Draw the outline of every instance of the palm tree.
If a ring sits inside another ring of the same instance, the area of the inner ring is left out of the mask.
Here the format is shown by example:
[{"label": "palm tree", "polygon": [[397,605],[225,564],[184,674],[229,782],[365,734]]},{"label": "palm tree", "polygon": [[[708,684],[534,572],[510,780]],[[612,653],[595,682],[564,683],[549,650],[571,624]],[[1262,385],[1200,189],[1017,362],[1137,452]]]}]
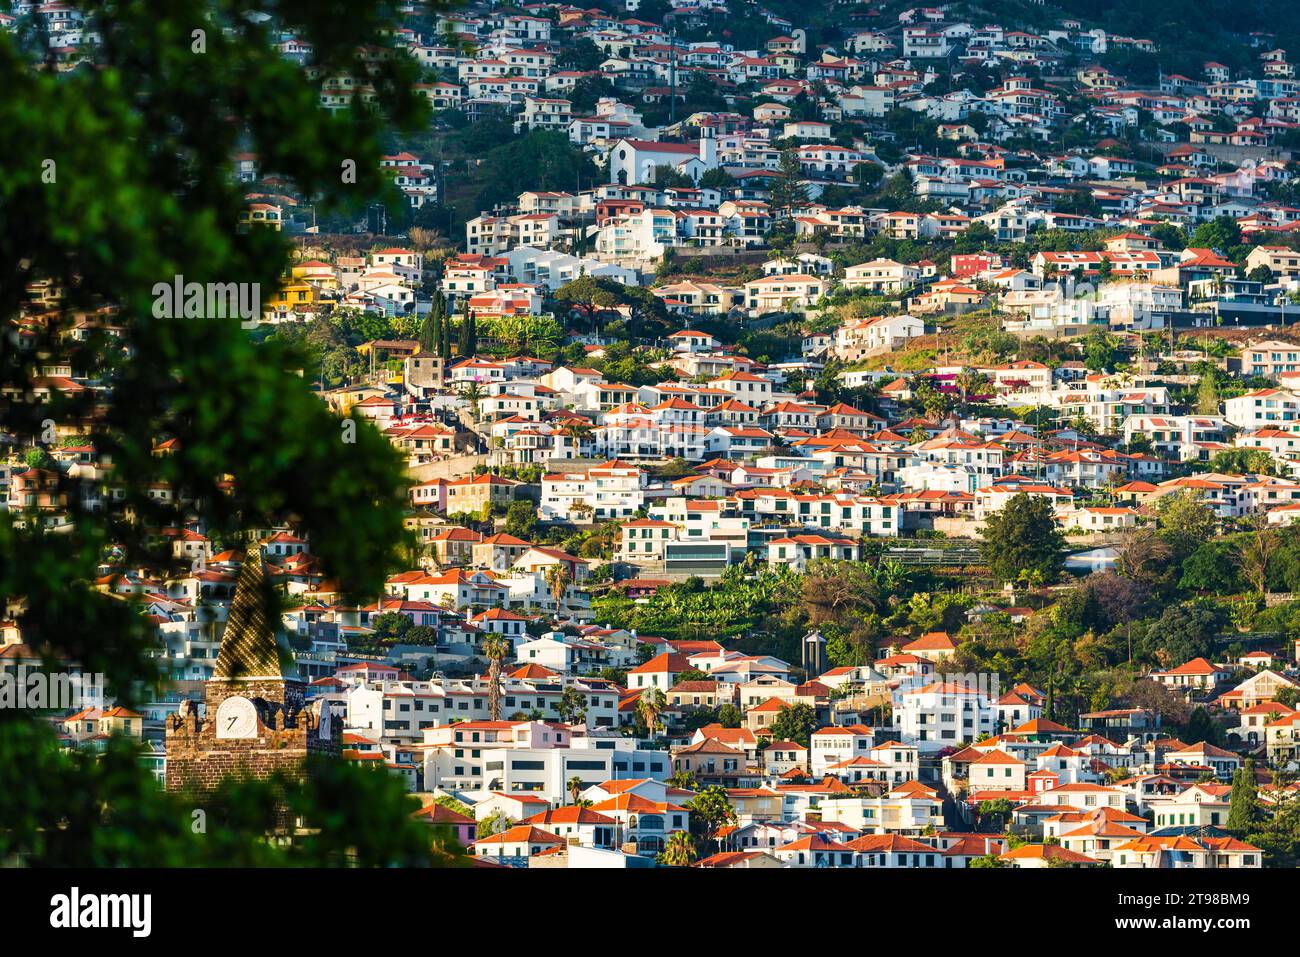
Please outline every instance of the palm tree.
[{"label": "palm tree", "polygon": [[687,832],[676,832],[669,837],[660,856],[660,862],[666,866],[677,867],[688,867],[696,861],[698,856],[694,841]]},{"label": "palm tree", "polygon": [[502,662],[510,653],[511,643],[501,635],[487,638],[483,643],[483,652],[489,661],[488,682],[488,701],[490,720],[499,721],[501,717],[501,681]]},{"label": "palm tree", "polygon": [[692,772],[685,770],[676,770],[669,778],[666,783],[671,787],[691,791],[697,790],[699,786]]},{"label": "palm tree", "polygon": [[576,775],[569,779],[567,786],[569,792],[574,806],[577,806],[579,802],[579,796],[583,787],[583,783],[580,777]]},{"label": "palm tree", "polygon": [[546,584],[555,601],[557,614],[560,610],[562,601],[572,581],[572,577],[568,565],[561,562],[548,567],[545,573]]},{"label": "palm tree", "polygon": [[964,405],[969,400],[969,396],[973,393],[979,392],[987,387],[989,383],[987,376],[975,370],[967,369],[959,373],[954,382],[960,390],[961,400]]},{"label": "palm tree", "polygon": [[660,725],[659,718],[666,706],[666,699],[663,692],[656,686],[651,686],[643,691],[638,699],[637,708],[649,732],[652,742]]},{"label": "palm tree", "polygon": [[478,418],[479,403],[484,397],[483,389],[475,382],[470,382],[463,393],[463,397],[470,402],[472,411],[472,417],[475,422]]},{"label": "palm tree", "polygon": [[593,427],[587,423],[581,423],[570,421],[561,427],[560,431],[573,441],[575,450],[580,449],[583,442],[590,436]]}]

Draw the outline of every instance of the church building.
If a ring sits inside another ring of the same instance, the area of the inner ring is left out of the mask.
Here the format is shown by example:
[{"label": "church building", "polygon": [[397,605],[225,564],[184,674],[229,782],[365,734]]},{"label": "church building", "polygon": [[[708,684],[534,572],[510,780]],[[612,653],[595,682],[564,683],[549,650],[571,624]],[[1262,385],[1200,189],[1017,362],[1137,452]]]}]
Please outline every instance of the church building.
[{"label": "church building", "polygon": [[177,714],[168,719],[166,734],[166,788],[170,791],[212,791],[228,776],[247,774],[263,779],[281,771],[290,774],[300,771],[308,755],[337,755],[339,736],[327,711],[322,715],[320,701],[309,705],[305,700],[306,684],[298,675],[291,651],[277,639],[278,624],[272,615],[275,603],[260,546],[250,546],[241,565],[213,676],[207,683],[204,715],[200,716],[190,701],[183,702]]}]

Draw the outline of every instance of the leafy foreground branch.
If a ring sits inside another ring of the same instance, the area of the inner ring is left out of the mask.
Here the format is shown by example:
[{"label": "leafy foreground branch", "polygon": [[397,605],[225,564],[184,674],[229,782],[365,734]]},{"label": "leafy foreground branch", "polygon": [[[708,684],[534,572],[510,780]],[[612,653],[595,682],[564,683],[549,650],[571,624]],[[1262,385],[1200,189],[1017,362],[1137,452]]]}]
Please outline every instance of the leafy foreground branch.
[{"label": "leafy foreground branch", "polygon": [[[470,863],[448,829],[428,826],[412,816],[421,806],[397,778],[385,771],[334,760],[308,760],[305,777],[230,780],[213,793],[194,798],[163,792],[141,766],[137,747],[126,738],[113,739],[102,753],[58,751],[50,733],[28,722],[10,722],[0,729],[0,787],[6,795],[4,828],[0,830],[0,862],[54,866],[137,867],[280,866],[461,866]],[[294,840],[282,841],[288,820]]]},{"label": "leafy foreground branch", "polygon": [[[61,475],[52,493],[67,503],[68,522],[60,534],[47,534],[35,514],[0,515],[0,607],[14,613],[24,641],[52,663],[70,661],[106,677],[109,693],[128,706],[157,684],[138,605],[93,584],[109,575],[145,567],[165,572],[171,556],[157,554],[159,532],[193,519],[226,539],[277,521],[292,521],[348,596],[374,595],[401,553],[404,489],[397,453],[364,421],[347,434],[299,373],[306,363],[290,346],[253,342],[236,317],[157,311],[156,287],[181,280],[258,289],[264,301],[278,288],[289,261],[289,245],[276,230],[238,228],[246,199],[230,165],[238,152],[256,152],[265,176],[281,178],[325,209],[355,210],[385,193],[378,163],[386,130],[419,127],[428,110],[413,89],[419,67],[391,46],[400,18],[396,4],[369,0],[348,4],[276,3],[273,22],[238,0],[117,3],[92,0],[78,5],[103,35],[90,65],[63,75],[47,69],[18,36],[0,38],[0,316],[8,324],[23,312],[33,283],[59,291],[55,304],[0,347],[0,430],[22,447],[40,447],[49,428],[77,435],[111,466],[103,487],[121,491],[94,510],[83,508],[75,481]],[[262,839],[270,784],[232,785],[203,837],[190,833],[190,812],[159,793],[146,768],[118,743],[96,758],[60,755],[37,714],[0,714],[0,850],[31,864],[233,863],[258,861],[391,863],[427,859],[428,839],[403,822],[410,804],[390,784],[341,767],[318,770],[310,785],[281,782],[289,810],[320,826],[289,849],[270,849]],[[345,79],[374,91],[373,103],[330,112],[320,108],[321,84]],[[41,392],[42,368],[62,361],[93,386],[78,394]],[[306,71],[276,49],[280,29],[296,35],[313,51]]]}]

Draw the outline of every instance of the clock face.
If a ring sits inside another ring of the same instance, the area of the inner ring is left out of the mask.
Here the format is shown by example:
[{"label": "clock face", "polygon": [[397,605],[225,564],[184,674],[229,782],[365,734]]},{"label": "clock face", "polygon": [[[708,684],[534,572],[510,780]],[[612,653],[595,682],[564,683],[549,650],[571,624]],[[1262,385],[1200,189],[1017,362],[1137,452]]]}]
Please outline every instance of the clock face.
[{"label": "clock face", "polygon": [[217,709],[216,718],[216,738],[221,739],[247,739],[255,737],[257,732],[257,720],[256,709],[249,699],[238,696],[233,696],[224,700]]}]

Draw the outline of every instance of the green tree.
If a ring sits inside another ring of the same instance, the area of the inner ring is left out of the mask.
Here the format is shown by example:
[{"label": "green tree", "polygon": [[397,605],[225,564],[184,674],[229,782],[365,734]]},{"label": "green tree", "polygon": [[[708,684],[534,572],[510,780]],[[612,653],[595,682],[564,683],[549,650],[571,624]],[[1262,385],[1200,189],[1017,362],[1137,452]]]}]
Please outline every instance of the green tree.
[{"label": "green tree", "polygon": [[980,801],[978,805],[979,822],[981,830],[1001,831],[1009,820],[1014,810],[1014,806],[1011,801],[1004,798]]},{"label": "green tree", "polygon": [[664,371],[654,366],[654,356],[647,350],[633,347],[625,342],[618,342],[606,348],[604,357],[600,362],[601,370],[609,380],[635,386],[660,383],[666,378]]},{"label": "green tree", "polygon": [[1093,332],[1086,338],[1084,345],[1084,364],[1089,370],[1097,372],[1112,371],[1119,360],[1118,343],[1114,336],[1103,332]]},{"label": "green tree", "polygon": [[1209,470],[1222,473],[1253,474],[1272,475],[1278,472],[1277,464],[1268,450],[1260,448],[1238,448],[1217,452],[1209,462]]},{"label": "green tree", "polygon": [[810,613],[810,622],[814,625],[849,614],[857,616],[874,607],[882,600],[882,594],[869,566],[862,563],[822,559],[809,562],[805,568],[801,588],[801,598]]},{"label": "green tree", "polygon": [[987,375],[974,369],[965,369],[956,377],[956,384],[960,391],[962,404],[966,403],[972,395],[986,395],[991,392],[992,383]]},{"label": "green tree", "polygon": [[1063,567],[1065,538],[1057,526],[1052,507],[1046,498],[1019,493],[1010,498],[1003,509],[988,516],[981,534],[981,550],[995,579],[1006,582],[1020,580],[1027,575],[1032,575],[1045,583],[1055,582]]},{"label": "green tree", "polygon": [[911,384],[912,402],[920,407],[924,414],[931,419],[939,419],[946,415],[951,407],[952,401],[948,394],[936,388],[927,376],[916,376]]},{"label": "green tree", "polygon": [[1259,803],[1254,761],[1253,758],[1247,758],[1243,766],[1235,771],[1233,776],[1228,817],[1226,825],[1227,830],[1235,836],[1244,838],[1263,820],[1263,811]]},{"label": "green tree", "polygon": [[717,719],[719,724],[728,728],[739,728],[743,721],[743,713],[733,704],[728,703],[722,705],[719,709]]},{"label": "green tree", "polygon": [[787,213],[808,203],[808,190],[800,164],[797,151],[789,149],[781,153],[776,173],[771,185],[770,194],[770,206],[774,211]]},{"label": "green tree", "polygon": [[[48,730],[29,720],[8,721],[0,736],[0,760],[23,759],[21,775],[0,770],[7,789],[0,838],[0,854],[19,854],[53,867],[275,867],[464,865],[470,863],[447,827],[431,829],[414,816],[421,806],[398,778],[379,769],[328,759],[310,759],[304,775],[230,780],[202,797],[206,827],[194,830],[196,796],[162,791],[142,764],[138,744],[116,736],[99,753],[61,750]],[[266,840],[278,832],[284,815],[306,825],[291,842]]]},{"label": "green tree", "polygon": [[1224,253],[1241,244],[1241,228],[1232,216],[1222,215],[1198,225],[1193,233],[1190,245],[1199,248],[1209,248]]},{"label": "green tree", "polygon": [[722,167],[716,167],[706,171],[701,177],[699,183],[700,188],[715,189],[726,192],[735,186],[735,181],[729,173]]},{"label": "green tree", "polygon": [[489,660],[488,685],[489,718],[493,721],[501,721],[501,681],[502,665],[505,659],[509,657],[513,647],[510,641],[502,636],[492,636],[483,641],[483,653]]},{"label": "green tree", "polygon": [[1178,587],[1185,591],[1210,592],[1222,595],[1234,594],[1242,589],[1242,584],[1238,569],[1238,556],[1234,545],[1231,541],[1211,540],[1203,543],[1183,561]]},{"label": "green tree", "polygon": [[507,507],[503,531],[507,534],[525,541],[531,541],[538,532],[539,522],[536,506],[529,500],[520,499],[511,502]]},{"label": "green tree", "polygon": [[457,346],[457,351],[462,358],[473,356],[476,351],[477,344],[476,339],[475,321],[473,313],[469,310],[468,297],[463,300],[457,328],[458,337]]},{"label": "green tree", "polygon": [[1152,238],[1157,240],[1168,249],[1175,251],[1181,251],[1187,244],[1187,234],[1181,229],[1169,222],[1159,222],[1151,230]]},{"label": "green tree", "polygon": [[561,608],[567,592],[574,580],[566,562],[558,562],[547,567],[544,576],[546,585],[556,605],[557,614]]},{"label": "green tree", "polygon": [[1198,657],[1213,657],[1216,638],[1226,623],[1226,616],[1214,606],[1198,601],[1168,606],[1157,620],[1148,627],[1140,642],[1136,642],[1139,651],[1144,657],[1169,667],[1177,666]]},{"label": "green tree", "polygon": [[479,168],[482,186],[477,196],[476,209],[489,210],[499,204],[514,201],[522,190],[572,190],[581,183],[589,188],[598,182],[600,174],[591,157],[569,141],[563,131],[536,129],[518,137],[498,137],[480,157]]},{"label": "green tree", "polygon": [[694,840],[688,832],[678,832],[669,836],[662,851],[658,856],[658,862],[664,866],[677,867],[688,867],[697,860],[697,853]]},{"label": "green tree", "polygon": [[651,686],[642,691],[637,702],[637,713],[642,719],[647,729],[651,741],[655,740],[656,732],[661,728],[660,717],[667,705],[663,691],[656,686]]},{"label": "green tree", "polygon": [[498,810],[493,812],[484,818],[478,821],[476,829],[476,836],[480,839],[502,833],[512,827],[516,822],[502,811]]},{"label": "green tree", "polygon": [[578,37],[572,44],[565,45],[557,59],[557,64],[561,69],[585,72],[596,71],[606,58],[606,54],[589,37]]},{"label": "green tree", "polygon": [[[884,169],[881,165],[873,162],[861,162],[854,169],[854,181],[862,191],[871,191],[878,187],[883,177]],[[976,223],[964,233],[963,237],[973,229],[981,227],[991,236],[991,231],[982,223]]]},{"label": "green tree", "polygon": [[691,772],[684,770],[676,770],[668,779],[666,783],[671,787],[683,790],[693,791],[698,790],[699,786],[695,776]]},{"label": "green tree", "polygon": [[1242,536],[1237,543],[1237,562],[1242,576],[1260,598],[1264,597],[1268,590],[1269,575],[1282,543],[1279,535],[1276,529],[1264,527],[1255,529]]},{"label": "green tree", "polygon": [[56,464],[54,459],[48,451],[44,448],[34,448],[27,450],[23,457],[24,465],[29,468],[50,469],[54,468]]},{"label": "green tree", "polygon": [[440,350],[445,312],[445,300],[439,292],[434,296],[431,308],[422,321],[418,338],[421,350],[425,352],[437,354]]},{"label": "green tree", "polygon": [[1163,536],[1173,551],[1174,560],[1179,562],[1203,543],[1213,538],[1217,524],[1214,514],[1194,490],[1186,489],[1160,498],[1157,508],[1157,524]]},{"label": "green tree", "polygon": [[657,186],[664,189],[671,188],[690,188],[695,186],[695,182],[691,178],[674,167],[666,164],[661,164],[654,167],[651,181]]},{"label": "green tree", "polygon": [[[160,289],[176,280],[239,284],[266,299],[282,282],[290,261],[286,235],[271,229],[240,230],[246,189],[230,175],[230,156],[255,150],[263,170],[324,209],[355,214],[367,200],[399,200],[378,170],[385,126],[412,131],[427,123],[427,109],[413,87],[420,71],[411,57],[393,52],[390,38],[401,25],[394,6],[363,1],[350,9],[345,30],[335,11],[303,3],[277,6],[274,32],[226,5],[145,3],[93,8],[102,42],[87,50],[91,63],[67,74],[44,68],[19,49],[13,33],[0,33],[0,129],[9,148],[0,153],[0,317],[18,317],[29,282],[51,279],[65,294],[28,350],[0,349],[0,393],[14,397],[0,411],[0,430],[29,445],[47,416],[61,425],[94,420],[90,440],[112,465],[103,482],[122,492],[95,513],[69,502],[69,534],[53,535],[16,512],[0,516],[0,604],[21,608],[18,621],[25,643],[105,677],[109,692],[128,707],[157,688],[152,629],[138,605],[94,588],[101,561],[109,553],[122,569],[157,563],[150,535],[194,517],[215,534],[233,535],[293,516],[323,570],[351,600],[374,600],[404,544],[401,464],[388,441],[365,422],[355,422],[351,445],[341,444],[341,420],[312,394],[303,349],[251,333],[220,308],[186,316],[183,303],[168,305]],[[128,866],[134,864],[346,863],[385,864],[431,860],[429,834],[397,779],[335,762],[298,781],[230,782],[206,836],[190,832],[192,803],[158,791],[134,747],[118,741],[96,756],[60,753],[44,717],[10,711],[0,716],[0,856],[22,855],[32,865]],[[310,45],[319,74],[349,78],[374,90],[374,109],[319,110],[320,79],[278,53],[280,30]],[[40,409],[23,399],[43,363],[68,360],[79,374],[104,386],[81,397],[61,394]],[[286,847],[266,840],[279,806],[315,825]],[[112,306],[115,337],[93,331],[85,342],[67,337],[72,321]],[[204,56],[190,52],[198,28],[207,36]],[[172,455],[153,455],[154,443],[175,438]],[[150,498],[160,484],[177,492],[170,502]],[[346,160],[356,172],[352,182],[339,175]]]},{"label": "green tree", "polygon": [[817,729],[818,723],[816,713],[812,706],[804,703],[783,704],[769,726],[773,740],[786,740],[793,741],[805,747],[809,746],[811,734]]},{"label": "green tree", "polygon": [[585,720],[587,705],[586,697],[576,687],[566,687],[557,705],[557,711],[560,717],[564,722],[572,724],[580,724]]},{"label": "green tree", "polygon": [[1201,381],[1197,391],[1196,410],[1200,415],[1211,416],[1217,416],[1220,412],[1220,404],[1221,400],[1215,376],[1211,374],[1201,376]]},{"label": "green tree", "polygon": [[717,848],[716,835],[722,827],[736,822],[736,813],[729,800],[726,789],[715,784],[706,788],[686,802],[692,832],[700,836],[706,846],[716,852]]},{"label": "green tree", "polygon": [[1218,725],[1214,722],[1205,708],[1197,707],[1192,712],[1182,737],[1188,744],[1195,744],[1205,742],[1215,745],[1219,744],[1220,733]]},{"label": "green tree", "polygon": [[616,289],[617,283],[584,274],[562,285],[556,290],[553,297],[557,303],[562,304],[582,313],[591,332],[599,332],[596,317],[600,312],[611,309],[619,303],[620,296]]},{"label": "green tree", "polygon": [[446,315],[445,308],[440,318],[437,348],[437,355],[445,361],[452,357],[453,329],[450,316]]}]

